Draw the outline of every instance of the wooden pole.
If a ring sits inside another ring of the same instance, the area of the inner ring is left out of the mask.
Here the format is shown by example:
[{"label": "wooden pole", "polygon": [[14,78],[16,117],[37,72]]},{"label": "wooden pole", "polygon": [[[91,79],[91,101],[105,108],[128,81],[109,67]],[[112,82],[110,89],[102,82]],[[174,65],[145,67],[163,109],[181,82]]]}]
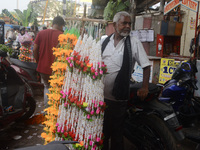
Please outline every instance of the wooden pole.
[{"label": "wooden pole", "polygon": [[96,19],[82,18],[69,17],[65,17],[65,20],[70,20],[83,21],[95,22],[105,24],[103,23],[107,23],[108,22],[102,19]]},{"label": "wooden pole", "polygon": [[[196,44],[196,39],[198,35],[199,31],[197,31],[198,21],[199,7],[199,2],[198,0],[198,4],[196,16],[196,21],[195,34],[195,38],[194,43]],[[197,56],[198,59],[199,51],[198,53],[199,49],[199,41],[197,41],[197,43],[198,43],[196,48],[195,49],[193,58],[196,58],[194,57]],[[197,51],[197,55],[196,55],[196,51]],[[198,32],[198,33],[197,34],[197,32]]]},{"label": "wooden pole", "polygon": [[66,0],[63,0],[63,16],[67,15],[66,14]]},{"label": "wooden pole", "polygon": [[43,17],[43,21],[42,26],[44,24],[46,12],[47,7],[48,3],[48,0],[46,2],[44,13]]}]

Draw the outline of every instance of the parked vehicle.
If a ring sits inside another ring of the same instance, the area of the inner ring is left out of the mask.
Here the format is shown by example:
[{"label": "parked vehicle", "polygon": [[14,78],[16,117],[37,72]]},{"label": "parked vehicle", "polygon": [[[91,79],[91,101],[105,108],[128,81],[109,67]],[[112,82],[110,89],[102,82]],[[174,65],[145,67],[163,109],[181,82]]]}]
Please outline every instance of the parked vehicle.
[{"label": "parked vehicle", "polygon": [[143,102],[137,96],[137,90],[142,87],[142,83],[131,83],[130,88],[130,103],[126,120],[124,128],[124,136],[138,148],[136,149],[143,150],[145,149],[150,150],[176,150],[176,140],[183,140],[184,138],[181,125],[180,125],[175,113],[171,105],[172,104],[165,103],[158,100],[158,96],[160,92],[161,88],[153,83],[149,84],[149,93],[147,97]]},{"label": "parked vehicle", "polygon": [[15,70],[25,81],[29,83],[30,86],[31,84],[31,88],[36,87],[43,88],[43,82],[42,84],[40,80],[40,76],[39,74],[36,70],[37,66],[37,63],[31,62],[20,61],[20,60],[14,58],[10,58],[11,65]]},{"label": "parked vehicle", "polygon": [[19,42],[18,41],[14,41],[12,44],[12,53],[10,57],[18,59],[18,57],[20,53],[20,48],[21,46]]},{"label": "parked vehicle", "polygon": [[[200,133],[198,129],[197,127],[199,126],[200,122],[200,101],[195,97],[194,96],[194,91],[198,89],[196,85],[197,81],[195,78],[195,74],[197,71],[195,60],[190,60],[181,64],[180,64],[174,72],[172,78],[164,84],[163,90],[160,98],[158,99],[161,101],[172,104],[173,108],[175,111],[181,124],[182,124],[184,128],[184,132],[187,138],[191,139],[197,142],[200,142],[200,136],[199,138]],[[197,129],[194,130],[194,128],[197,128]]]},{"label": "parked vehicle", "polygon": [[0,128],[1,130],[8,126],[10,124],[16,121],[17,121],[25,120],[32,116],[34,112],[36,107],[36,103],[33,97],[32,96],[32,91],[30,85],[24,79],[20,77],[17,73],[11,66],[9,62],[6,58],[7,56],[7,52],[0,50],[0,101]]}]

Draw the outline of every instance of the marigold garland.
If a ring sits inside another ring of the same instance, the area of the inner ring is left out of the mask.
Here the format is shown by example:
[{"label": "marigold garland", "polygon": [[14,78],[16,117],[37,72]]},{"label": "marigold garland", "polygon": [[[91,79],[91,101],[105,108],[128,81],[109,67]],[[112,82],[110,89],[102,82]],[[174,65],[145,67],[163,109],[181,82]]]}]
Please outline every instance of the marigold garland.
[{"label": "marigold garland", "polygon": [[49,107],[44,110],[47,114],[45,116],[47,120],[44,122],[42,123],[45,125],[44,129],[45,133],[44,131],[41,135],[41,137],[45,139],[45,144],[55,140],[55,134],[57,119],[60,102],[61,94],[60,96],[60,91],[61,91],[64,79],[64,74],[66,70],[67,65],[66,61],[66,57],[67,57],[70,55],[74,48],[77,41],[77,37],[72,34],[66,33],[68,34],[62,34],[58,36],[59,45],[57,48],[55,47],[52,49],[54,54],[56,58],[54,62],[51,67],[53,71],[52,74],[50,81],[50,84],[51,88],[49,88],[49,92],[48,96],[49,100],[48,103]]}]

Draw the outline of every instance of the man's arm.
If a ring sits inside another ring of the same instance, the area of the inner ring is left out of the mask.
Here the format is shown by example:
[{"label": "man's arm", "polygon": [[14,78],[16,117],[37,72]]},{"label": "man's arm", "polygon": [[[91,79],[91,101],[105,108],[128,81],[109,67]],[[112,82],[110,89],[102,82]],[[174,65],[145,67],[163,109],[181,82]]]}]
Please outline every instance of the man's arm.
[{"label": "man's arm", "polygon": [[143,83],[142,88],[140,88],[137,92],[137,96],[138,96],[142,99],[140,100],[144,100],[148,94],[149,90],[148,89],[149,82],[150,72],[150,66],[146,66],[148,67],[143,68]]},{"label": "man's arm", "polygon": [[39,46],[36,44],[34,44],[33,52],[35,60],[36,60],[36,63],[38,63],[39,59]]}]

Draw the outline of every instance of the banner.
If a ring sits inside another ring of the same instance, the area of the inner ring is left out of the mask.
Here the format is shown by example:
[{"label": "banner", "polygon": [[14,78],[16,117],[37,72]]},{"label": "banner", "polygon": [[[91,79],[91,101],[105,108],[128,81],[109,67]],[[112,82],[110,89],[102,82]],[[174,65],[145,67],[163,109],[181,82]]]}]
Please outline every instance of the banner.
[{"label": "banner", "polygon": [[161,58],[160,69],[159,79],[159,83],[163,84],[167,81],[171,79],[172,76],[174,71],[176,68],[180,63],[180,61],[176,61],[173,59]]},{"label": "banner", "polygon": [[195,12],[197,12],[198,7],[196,6],[198,6],[198,2],[197,2],[193,0],[182,0],[181,5],[182,5],[191,10]]},{"label": "banner", "polygon": [[[144,81],[143,80],[143,68],[142,70],[141,65],[140,67],[136,61],[134,68],[134,74],[133,72],[132,77],[135,81],[140,82]],[[152,83],[153,69],[153,61],[150,61],[151,66],[150,71],[150,75],[149,82]]]},{"label": "banner", "polygon": [[164,16],[166,14],[176,7],[180,4],[180,1],[178,0],[173,0],[171,1],[164,6]]}]

